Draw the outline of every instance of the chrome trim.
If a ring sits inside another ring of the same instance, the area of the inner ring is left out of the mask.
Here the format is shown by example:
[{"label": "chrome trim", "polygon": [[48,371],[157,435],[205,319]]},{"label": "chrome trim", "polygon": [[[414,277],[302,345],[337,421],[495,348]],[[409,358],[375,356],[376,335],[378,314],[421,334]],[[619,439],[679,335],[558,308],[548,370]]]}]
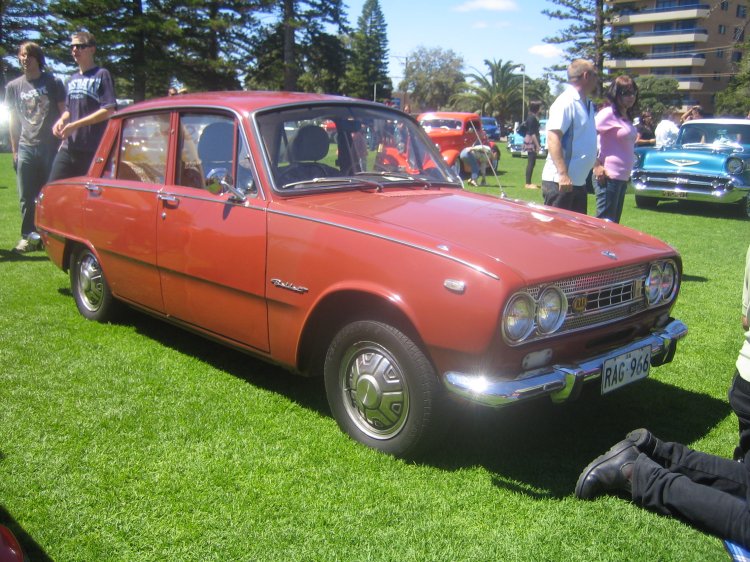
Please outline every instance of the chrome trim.
[{"label": "chrome trim", "polygon": [[605,361],[625,353],[638,349],[647,345],[651,345],[652,364],[660,364],[669,354],[676,342],[687,335],[689,329],[682,321],[674,319],[662,329],[656,329],[649,336],[575,364],[563,365],[554,365],[545,369],[538,369],[524,373],[512,380],[505,379],[497,375],[488,375],[449,371],[444,374],[443,381],[448,390],[452,393],[474,402],[493,407],[503,407],[529,399],[545,395],[552,395],[553,399],[565,400],[569,398],[573,389],[581,384],[601,377],[601,372]]},{"label": "chrome trim", "polygon": [[268,209],[268,213],[304,220],[337,228],[357,233],[398,244],[418,250],[459,263],[491,278],[500,281],[499,276],[465,260],[441,252],[429,247],[411,243],[388,236],[356,228],[343,225],[326,220],[314,218],[284,211],[273,209]]}]

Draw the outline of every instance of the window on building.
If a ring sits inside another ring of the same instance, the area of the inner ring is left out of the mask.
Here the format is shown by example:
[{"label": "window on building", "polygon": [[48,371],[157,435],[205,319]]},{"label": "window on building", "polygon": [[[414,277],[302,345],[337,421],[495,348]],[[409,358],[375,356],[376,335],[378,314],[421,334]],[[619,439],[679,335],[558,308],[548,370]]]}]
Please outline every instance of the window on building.
[{"label": "window on building", "polygon": [[743,53],[740,51],[734,51],[732,55],[732,62],[740,62],[742,59]]},{"label": "window on building", "polygon": [[718,33],[722,35],[726,34],[726,26],[722,24],[719,24],[718,27]]},{"label": "window on building", "polygon": [[744,41],[744,27],[736,27],[734,28],[733,39],[735,41]]},{"label": "window on building", "polygon": [[716,52],[716,57],[719,58],[724,58],[724,50],[722,49],[718,49]]},{"label": "window on building", "polygon": [[746,18],[747,14],[747,6],[745,5],[738,5],[736,11],[736,16],[742,18]]},{"label": "window on building", "polygon": [[721,10],[726,11],[728,11],[728,4],[729,4],[727,0],[723,0],[720,4]]},{"label": "window on building", "polygon": [[715,81],[720,81],[721,79],[718,72],[714,72],[713,79]]},{"label": "window on building", "polygon": [[653,32],[668,32],[674,29],[674,22],[661,22],[659,23],[655,23],[653,27]]}]

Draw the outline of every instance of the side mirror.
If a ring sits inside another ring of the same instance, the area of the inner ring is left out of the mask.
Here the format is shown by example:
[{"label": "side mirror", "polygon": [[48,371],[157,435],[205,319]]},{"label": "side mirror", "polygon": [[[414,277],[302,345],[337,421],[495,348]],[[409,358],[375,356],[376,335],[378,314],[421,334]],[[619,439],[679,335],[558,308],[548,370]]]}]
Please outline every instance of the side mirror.
[{"label": "side mirror", "polygon": [[240,202],[244,202],[247,197],[245,193],[235,187],[233,179],[226,168],[216,168],[210,170],[206,178],[206,189],[210,192],[217,195],[227,192],[231,193],[231,199]]}]

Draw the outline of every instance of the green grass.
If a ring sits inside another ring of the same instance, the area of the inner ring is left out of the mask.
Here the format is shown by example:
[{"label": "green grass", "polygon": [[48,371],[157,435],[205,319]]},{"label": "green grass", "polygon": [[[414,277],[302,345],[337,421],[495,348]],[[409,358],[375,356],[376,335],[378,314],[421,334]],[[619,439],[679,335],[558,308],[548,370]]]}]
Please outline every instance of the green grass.
[{"label": "green grass", "polygon": [[[649,426],[660,436],[684,442],[711,453],[730,456],[736,439],[736,421],[725,400],[741,338],[739,307],[744,258],[750,238],[750,225],[725,210],[664,205],[653,211],[638,210],[628,194],[622,223],[669,241],[683,254],[686,275],[675,312],[691,329],[672,364],[654,370],[650,379],[603,398],[588,393],[575,403],[555,407],[544,402],[498,413],[472,409],[451,427],[438,451],[418,465],[400,461],[364,448],[344,437],[329,414],[320,380],[303,379],[134,312],[115,325],[86,322],[76,311],[66,276],[38,252],[18,257],[9,252],[17,240],[19,224],[14,176],[8,155],[0,157],[0,519],[14,530],[32,560],[80,561],[245,560],[534,560],[726,560],[720,541],[671,519],[651,514],[617,497],[582,503],[573,497],[573,487],[581,467],[634,427]],[[541,193],[522,188],[525,160],[513,159],[503,150],[500,179],[509,196],[541,201]],[[539,161],[534,178],[538,184],[543,161]]]}]

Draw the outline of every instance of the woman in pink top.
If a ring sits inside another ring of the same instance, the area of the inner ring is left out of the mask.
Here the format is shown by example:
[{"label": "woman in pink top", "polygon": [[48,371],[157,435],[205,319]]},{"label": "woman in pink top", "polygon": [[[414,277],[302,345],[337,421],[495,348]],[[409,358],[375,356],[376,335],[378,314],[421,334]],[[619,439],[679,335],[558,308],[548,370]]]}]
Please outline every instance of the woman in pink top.
[{"label": "woman in pink top", "polygon": [[637,88],[635,83],[629,76],[623,75],[614,79],[605,95],[609,103],[595,117],[599,151],[593,170],[593,176],[595,180],[596,214],[598,218],[608,219],[614,222],[620,222],[625,194],[635,160],[634,147],[637,131],[633,123],[634,109],[637,99]]}]

